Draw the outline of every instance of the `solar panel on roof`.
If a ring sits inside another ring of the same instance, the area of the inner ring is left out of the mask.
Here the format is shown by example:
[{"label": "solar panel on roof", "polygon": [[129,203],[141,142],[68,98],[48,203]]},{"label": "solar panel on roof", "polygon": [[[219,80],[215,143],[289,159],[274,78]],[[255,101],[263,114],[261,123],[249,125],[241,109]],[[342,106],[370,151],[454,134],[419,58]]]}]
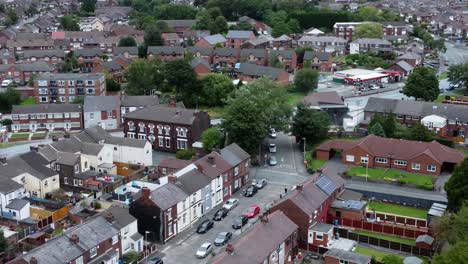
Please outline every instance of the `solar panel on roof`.
[{"label": "solar panel on roof", "polygon": [[337,187],[328,177],[324,176],[322,176],[316,183],[317,186],[328,195],[332,194],[337,188]]},{"label": "solar panel on roof", "polygon": [[348,200],[345,202],[345,206],[348,208],[354,209],[358,209],[362,208],[362,202],[360,201],[352,200]]}]

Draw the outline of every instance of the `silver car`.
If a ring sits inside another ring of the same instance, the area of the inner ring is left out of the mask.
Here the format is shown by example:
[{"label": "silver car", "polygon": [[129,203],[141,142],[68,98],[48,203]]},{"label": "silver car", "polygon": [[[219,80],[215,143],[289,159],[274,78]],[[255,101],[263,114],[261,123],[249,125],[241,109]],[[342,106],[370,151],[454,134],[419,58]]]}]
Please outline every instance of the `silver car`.
[{"label": "silver car", "polygon": [[256,181],[258,180],[254,180],[252,183],[252,185],[254,185],[259,189],[261,189],[267,185],[267,181],[264,179],[259,179],[261,180]]},{"label": "silver car", "polygon": [[198,250],[197,249],[196,256],[199,258],[204,258],[213,251],[213,246],[208,242],[205,243],[203,243]]},{"label": "silver car", "polygon": [[270,156],[268,160],[268,164],[271,166],[273,166],[277,165],[277,160],[275,156]]},{"label": "silver car", "polygon": [[277,151],[276,144],[272,143],[270,144],[269,145],[269,152],[272,153],[276,153]]},{"label": "silver car", "polygon": [[230,198],[232,199],[227,200],[223,206],[223,208],[228,209],[226,210],[231,210],[236,207],[239,203],[239,200],[234,198]]}]

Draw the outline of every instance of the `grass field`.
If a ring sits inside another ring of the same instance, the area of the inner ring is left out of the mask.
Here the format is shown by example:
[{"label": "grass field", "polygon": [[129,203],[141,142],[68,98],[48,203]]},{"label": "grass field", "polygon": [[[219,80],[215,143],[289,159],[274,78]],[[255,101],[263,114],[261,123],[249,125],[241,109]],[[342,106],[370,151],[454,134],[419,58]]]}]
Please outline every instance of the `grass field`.
[{"label": "grass field", "polygon": [[0,148],[6,148],[15,146],[20,145],[26,144],[29,142],[8,142],[4,143],[0,143]]},{"label": "grass field", "polygon": [[212,108],[207,108],[201,109],[208,112],[211,118],[211,119],[215,119],[222,118],[224,117],[224,113],[225,109],[224,107],[210,107]]},{"label": "grass field", "polygon": [[353,233],[357,233],[361,235],[365,235],[371,237],[382,239],[386,240],[400,243],[408,245],[415,246],[416,244],[415,240],[407,238],[399,237],[385,234],[370,232],[362,230],[354,230]]},{"label": "grass field", "polygon": [[[371,179],[379,179],[393,181],[399,181],[403,183],[408,183],[413,184],[425,189],[433,189],[432,177],[427,175],[417,174],[410,173],[398,170],[392,169],[368,168],[368,177]],[[349,171],[348,170],[348,175],[362,177],[366,177],[366,167],[351,167]]]},{"label": "grass field", "polygon": [[288,92],[288,104],[292,106],[296,106],[299,101],[306,96],[304,95],[306,94],[299,92]]},{"label": "grass field", "polygon": [[43,137],[47,134],[44,132],[37,132],[39,133],[35,133],[34,132],[33,137]]},{"label": "grass field", "polygon": [[34,97],[28,97],[28,98],[24,100],[19,104],[22,105],[33,105],[35,104],[35,100]]},{"label": "grass field", "polygon": [[358,253],[363,255],[372,256],[370,257],[374,256],[378,262],[383,260],[381,259],[387,255],[390,255],[390,253],[382,251],[380,251],[368,248],[360,247],[356,247],[355,251],[353,252]]},{"label": "grass field", "polygon": [[411,217],[423,219],[427,219],[427,210],[411,207],[401,205],[378,202],[371,201],[368,205],[369,210],[374,210],[378,212],[382,212],[387,213],[394,214]]},{"label": "grass field", "polygon": [[18,133],[17,134],[13,134],[12,133],[11,138],[27,138],[29,137],[29,133]]}]

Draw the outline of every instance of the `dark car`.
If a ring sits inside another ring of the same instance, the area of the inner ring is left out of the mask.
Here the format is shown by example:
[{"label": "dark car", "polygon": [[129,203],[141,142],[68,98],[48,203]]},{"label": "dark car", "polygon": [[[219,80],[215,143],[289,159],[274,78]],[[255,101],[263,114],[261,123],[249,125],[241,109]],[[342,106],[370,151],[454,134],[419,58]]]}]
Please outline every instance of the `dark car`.
[{"label": "dark car", "polygon": [[254,196],[255,193],[257,193],[258,189],[255,185],[252,185],[248,187],[247,188],[245,191],[244,196],[246,197],[250,197]]},{"label": "dark car", "polygon": [[157,257],[155,257],[150,260],[148,260],[144,263],[147,264],[164,264],[161,258]]},{"label": "dark car", "polygon": [[214,226],[214,222],[211,220],[205,220],[199,225],[197,229],[197,233],[201,234],[205,233]]},{"label": "dark car", "polygon": [[220,232],[216,237],[214,243],[217,246],[221,246],[228,242],[232,237],[232,233],[230,232]]},{"label": "dark car", "polygon": [[221,221],[223,218],[227,216],[228,212],[228,210],[224,208],[222,208],[218,210],[213,217],[213,220],[217,221]]},{"label": "dark car", "polygon": [[239,229],[245,225],[248,221],[248,217],[245,215],[241,215],[234,218],[232,225],[233,228],[235,229]]}]

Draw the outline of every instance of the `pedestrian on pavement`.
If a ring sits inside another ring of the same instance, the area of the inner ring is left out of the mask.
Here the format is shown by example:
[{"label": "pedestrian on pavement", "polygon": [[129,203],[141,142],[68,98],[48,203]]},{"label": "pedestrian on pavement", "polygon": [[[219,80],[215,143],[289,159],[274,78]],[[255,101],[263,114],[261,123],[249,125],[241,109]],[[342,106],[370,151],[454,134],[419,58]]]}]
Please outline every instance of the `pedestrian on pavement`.
[{"label": "pedestrian on pavement", "polygon": [[285,194],[287,194],[287,187],[285,187],[284,192],[285,190]]}]

